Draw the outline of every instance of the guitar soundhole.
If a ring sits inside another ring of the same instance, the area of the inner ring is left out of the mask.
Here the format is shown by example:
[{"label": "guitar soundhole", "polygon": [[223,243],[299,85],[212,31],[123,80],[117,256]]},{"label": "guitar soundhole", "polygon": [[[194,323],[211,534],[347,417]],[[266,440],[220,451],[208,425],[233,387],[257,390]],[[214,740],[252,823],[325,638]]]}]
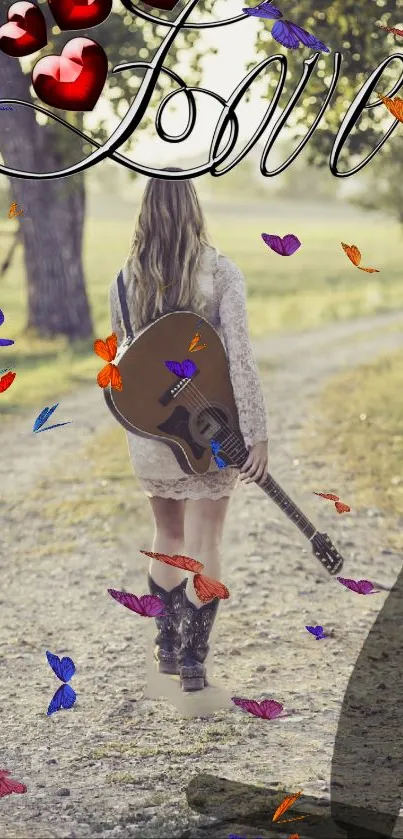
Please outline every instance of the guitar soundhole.
[{"label": "guitar soundhole", "polygon": [[191,417],[190,426],[191,432],[194,439],[204,446],[209,445],[211,439],[215,439],[228,424],[228,414],[221,406],[211,403],[208,407],[204,408],[196,413]]},{"label": "guitar soundhole", "polygon": [[193,437],[190,428],[190,415],[186,408],[178,405],[168,419],[156,427],[169,435],[173,435],[182,439],[188,444],[196,460],[198,460],[203,456],[206,446],[199,445]]}]

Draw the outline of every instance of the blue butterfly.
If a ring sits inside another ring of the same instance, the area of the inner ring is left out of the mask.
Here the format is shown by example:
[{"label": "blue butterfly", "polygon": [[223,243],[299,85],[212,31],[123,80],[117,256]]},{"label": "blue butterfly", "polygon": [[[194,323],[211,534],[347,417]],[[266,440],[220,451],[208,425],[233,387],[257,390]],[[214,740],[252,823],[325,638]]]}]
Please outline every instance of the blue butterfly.
[{"label": "blue butterfly", "polygon": [[269,2],[262,2],[258,6],[251,8],[243,8],[242,11],[250,16],[261,17],[268,19],[278,19],[271,31],[273,38],[279,43],[285,47],[291,49],[297,49],[301,44],[316,51],[330,53],[330,49],[326,45],[304,29],[293,23],[287,20],[278,20],[283,17],[283,13],[276,7]]},{"label": "blue butterfly", "polygon": [[[75,672],[75,666],[71,658],[65,656],[61,659],[47,650],[46,654],[48,662],[58,679],[65,683],[71,679]],[[74,704],[76,700],[76,692],[67,684],[63,684],[55,693],[49,705],[47,712],[48,716],[61,709],[70,709]]]},{"label": "blue butterfly", "polygon": [[212,439],[210,442],[211,448],[215,462],[220,469],[227,467],[229,464],[223,458],[218,455],[220,448],[220,444],[216,441]]},{"label": "blue butterfly", "polygon": [[66,424],[70,424],[72,421],[65,422],[52,425],[45,428],[41,428],[48,420],[57,408],[59,403],[58,403],[50,408],[49,407],[45,407],[38,416],[34,423],[33,432],[35,433],[39,433],[43,431],[49,430],[53,428],[62,426]]},{"label": "blue butterfly", "polygon": [[324,634],[324,632],[323,627],[318,625],[319,626],[307,626],[305,627],[308,631],[309,632],[316,637],[316,640],[320,640],[328,637],[328,636]]}]

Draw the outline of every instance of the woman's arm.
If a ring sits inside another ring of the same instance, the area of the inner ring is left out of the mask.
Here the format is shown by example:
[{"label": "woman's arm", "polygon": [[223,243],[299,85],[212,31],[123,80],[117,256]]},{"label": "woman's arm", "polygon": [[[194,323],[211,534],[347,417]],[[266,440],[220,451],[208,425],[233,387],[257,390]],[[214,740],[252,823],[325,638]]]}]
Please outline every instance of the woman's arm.
[{"label": "woman's arm", "polygon": [[111,284],[109,295],[110,313],[112,330],[117,336],[119,345],[124,341],[125,335],[123,326],[116,280]]},{"label": "woman's arm", "polygon": [[267,474],[267,430],[265,405],[256,362],[253,354],[248,331],[244,277],[237,267],[228,259],[220,257],[218,273],[215,278],[221,297],[219,305],[219,316],[229,362],[230,375],[239,417],[239,423],[246,447],[250,450],[249,458],[242,469],[247,483],[253,480],[264,480]]}]

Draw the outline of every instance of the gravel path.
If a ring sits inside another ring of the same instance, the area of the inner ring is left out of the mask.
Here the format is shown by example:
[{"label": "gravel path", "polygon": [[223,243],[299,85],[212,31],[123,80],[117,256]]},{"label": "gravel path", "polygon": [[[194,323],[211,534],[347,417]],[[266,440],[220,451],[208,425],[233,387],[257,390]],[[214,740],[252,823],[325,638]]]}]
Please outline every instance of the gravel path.
[{"label": "gravel path", "polygon": [[[237,489],[231,503],[224,542],[225,576],[232,598],[220,609],[213,679],[233,695],[274,698],[296,713],[286,722],[265,723],[234,710],[222,710],[211,717],[186,719],[168,701],[144,699],[147,644],[147,623],[112,604],[106,593],[107,586],[144,592],[146,565],[138,550],[151,544],[151,523],[147,513],[148,503],[132,480],[131,515],[100,525],[98,541],[81,525],[64,527],[43,514],[44,498],[66,497],[73,503],[78,491],[70,472],[86,472],[85,449],[96,431],[114,427],[96,387],[63,398],[63,418],[75,421],[52,435],[33,436],[27,420],[0,431],[1,520],[0,661],[0,765],[28,786],[28,794],[0,800],[0,835],[6,839],[117,837],[124,839],[227,837],[230,829],[214,828],[212,821],[189,810],[184,792],[191,777],[202,772],[251,783],[297,789],[319,798],[328,795],[332,750],[342,698],[358,652],[386,596],[385,591],[371,598],[354,598],[325,573],[296,529],[256,486]],[[316,435],[324,421],[315,409],[315,399],[330,376],[403,345],[403,333],[386,329],[402,317],[394,314],[261,341],[255,348],[262,367],[271,442],[271,472],[322,531],[327,531],[345,558],[345,576],[374,579],[387,587],[393,584],[401,566],[400,557],[387,548],[385,517],[377,509],[356,509],[349,479],[335,459],[314,460],[305,454],[304,434]],[[45,660],[45,650],[72,657],[78,667],[72,682],[79,696],[74,710],[46,717],[46,707],[58,684]],[[312,491],[337,491],[353,508],[351,515],[337,516],[332,505],[313,496]],[[310,623],[323,624],[332,634],[325,651],[303,628]],[[83,484],[92,504],[99,482],[91,475]]]}]

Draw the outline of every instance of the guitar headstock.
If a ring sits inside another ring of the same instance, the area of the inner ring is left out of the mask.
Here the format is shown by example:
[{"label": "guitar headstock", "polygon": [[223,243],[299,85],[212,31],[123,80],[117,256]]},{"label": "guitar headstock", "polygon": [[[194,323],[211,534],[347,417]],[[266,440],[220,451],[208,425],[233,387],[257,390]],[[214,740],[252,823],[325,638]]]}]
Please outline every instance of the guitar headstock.
[{"label": "guitar headstock", "polygon": [[341,570],[345,561],[334,546],[326,533],[322,533],[316,532],[311,541],[313,553],[322,563],[328,572],[332,575],[338,574]]}]

